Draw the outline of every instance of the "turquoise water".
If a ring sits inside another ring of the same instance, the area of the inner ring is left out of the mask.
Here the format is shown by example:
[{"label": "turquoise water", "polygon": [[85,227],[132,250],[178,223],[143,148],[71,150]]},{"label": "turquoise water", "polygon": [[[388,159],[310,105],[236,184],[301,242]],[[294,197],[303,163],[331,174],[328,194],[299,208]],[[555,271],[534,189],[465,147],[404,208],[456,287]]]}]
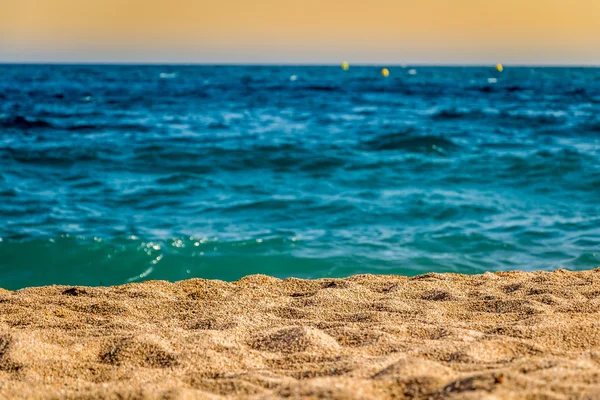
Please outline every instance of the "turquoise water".
[{"label": "turquoise water", "polygon": [[377,67],[359,67],[345,72],[336,67],[155,66],[29,66],[0,65],[0,286],[8,289],[51,284],[109,285],[153,279],[178,280],[193,277],[233,280],[254,273],[315,278],[365,273],[413,275],[433,271],[472,273],[501,270],[584,269],[600,267],[600,68],[508,68],[501,74],[492,68],[390,67],[390,77],[382,78]]}]

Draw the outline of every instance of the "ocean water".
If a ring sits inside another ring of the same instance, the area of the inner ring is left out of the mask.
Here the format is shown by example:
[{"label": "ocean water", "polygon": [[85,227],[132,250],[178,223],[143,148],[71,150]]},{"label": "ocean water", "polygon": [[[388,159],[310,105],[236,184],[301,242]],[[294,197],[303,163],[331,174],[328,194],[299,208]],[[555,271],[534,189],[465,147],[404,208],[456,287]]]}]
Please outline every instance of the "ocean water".
[{"label": "ocean water", "polygon": [[432,271],[470,273],[504,270],[590,269],[600,266],[600,68],[507,68],[500,74],[492,68],[390,67],[390,77],[383,78],[378,67],[357,67],[343,72],[340,67],[248,66],[80,66],[0,65],[0,287],[12,289],[47,284],[108,285],[154,279],[178,280],[193,277],[233,280],[248,274],[262,273],[282,277],[337,277],[360,273],[415,275]]}]

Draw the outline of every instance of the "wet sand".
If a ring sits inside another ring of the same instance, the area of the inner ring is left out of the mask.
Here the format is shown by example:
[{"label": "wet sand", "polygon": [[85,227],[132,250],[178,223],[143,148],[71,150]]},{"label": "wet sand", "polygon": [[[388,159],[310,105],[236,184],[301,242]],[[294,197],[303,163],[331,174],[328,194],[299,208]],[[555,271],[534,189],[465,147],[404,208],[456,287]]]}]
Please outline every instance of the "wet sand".
[{"label": "wet sand", "polygon": [[234,283],[195,279],[174,283],[158,281],[104,288],[54,286],[11,291],[0,290],[0,398],[181,399],[246,398],[320,398],[349,399],[393,398],[470,399],[600,399],[600,269],[586,272],[513,272],[476,275],[430,274],[414,277],[357,275],[346,279],[300,280],[250,276]]}]

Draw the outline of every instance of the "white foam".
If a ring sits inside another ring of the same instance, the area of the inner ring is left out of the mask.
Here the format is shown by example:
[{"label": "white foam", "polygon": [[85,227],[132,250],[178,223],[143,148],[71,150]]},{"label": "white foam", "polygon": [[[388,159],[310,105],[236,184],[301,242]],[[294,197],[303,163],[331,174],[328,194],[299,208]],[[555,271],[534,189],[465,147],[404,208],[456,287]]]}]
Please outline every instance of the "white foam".
[{"label": "white foam", "polygon": [[160,73],[160,75],[159,75],[161,79],[173,79],[177,77],[177,73],[166,73],[162,72],[164,73]]}]

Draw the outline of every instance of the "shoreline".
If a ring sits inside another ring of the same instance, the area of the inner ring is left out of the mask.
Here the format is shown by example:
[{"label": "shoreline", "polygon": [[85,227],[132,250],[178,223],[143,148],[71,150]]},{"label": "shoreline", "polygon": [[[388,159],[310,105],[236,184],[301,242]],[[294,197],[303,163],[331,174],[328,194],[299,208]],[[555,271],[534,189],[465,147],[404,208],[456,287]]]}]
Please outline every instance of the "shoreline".
[{"label": "shoreline", "polygon": [[108,287],[52,286],[0,291],[0,398],[311,398],[365,399],[370,398],[445,398],[458,399],[495,398],[600,398],[600,269],[576,272],[561,270],[550,272],[501,272],[472,275],[432,273],[409,278],[401,276],[357,275],[348,278],[307,280],[290,278],[284,280],[255,274],[234,282],[196,279],[175,282],[153,281]]}]

